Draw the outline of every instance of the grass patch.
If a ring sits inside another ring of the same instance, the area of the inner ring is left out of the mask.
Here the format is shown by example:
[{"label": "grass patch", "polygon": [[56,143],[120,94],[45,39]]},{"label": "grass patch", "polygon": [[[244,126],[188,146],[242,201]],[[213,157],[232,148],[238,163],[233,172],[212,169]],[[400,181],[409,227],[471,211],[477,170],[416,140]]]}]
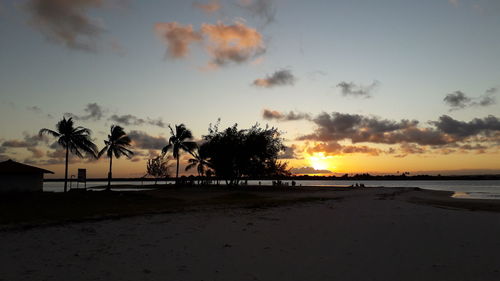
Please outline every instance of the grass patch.
[{"label": "grass patch", "polygon": [[259,194],[255,191],[248,192],[240,191],[219,191],[168,189],[158,189],[158,190],[114,192],[100,191],[75,191],[64,193],[52,193],[48,192],[11,194],[1,194],[0,199],[0,228],[6,229],[18,227],[33,226],[59,223],[116,218],[139,215],[227,208],[267,208],[295,204],[340,199],[338,198],[312,197],[307,192],[300,196],[287,196],[283,193],[276,192]]}]

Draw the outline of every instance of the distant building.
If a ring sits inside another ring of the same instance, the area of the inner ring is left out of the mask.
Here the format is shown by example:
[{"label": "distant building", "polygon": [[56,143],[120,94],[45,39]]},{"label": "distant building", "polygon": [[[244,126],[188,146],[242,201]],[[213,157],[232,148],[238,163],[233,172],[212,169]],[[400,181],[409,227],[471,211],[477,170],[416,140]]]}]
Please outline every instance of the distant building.
[{"label": "distant building", "polygon": [[14,160],[8,160],[0,163],[0,192],[37,191],[43,191],[43,178],[45,173],[53,174],[53,172],[51,171],[28,165],[13,161]]}]

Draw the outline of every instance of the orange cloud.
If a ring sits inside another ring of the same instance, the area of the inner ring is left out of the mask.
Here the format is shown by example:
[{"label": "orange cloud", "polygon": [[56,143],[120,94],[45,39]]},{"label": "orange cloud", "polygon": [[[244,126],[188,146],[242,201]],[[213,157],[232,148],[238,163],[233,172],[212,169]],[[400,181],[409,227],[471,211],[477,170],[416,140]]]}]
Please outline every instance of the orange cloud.
[{"label": "orange cloud", "polygon": [[262,36],[257,30],[247,26],[243,23],[237,22],[231,25],[226,25],[220,22],[216,24],[203,24],[201,27],[201,32],[207,37],[206,48],[212,58],[211,65],[216,66],[220,66],[225,65],[231,62],[237,63],[241,63],[253,58],[265,52],[264,42]]},{"label": "orange cloud", "polygon": [[208,68],[215,68],[226,65],[230,63],[242,63],[255,58],[265,52],[265,48],[262,35],[255,29],[247,26],[241,22],[235,22],[234,24],[228,25],[220,22],[216,24],[202,24],[199,32],[195,31],[191,25],[187,25],[183,26],[175,22],[168,23],[156,23],[155,28],[156,32],[164,39],[167,45],[170,56],[176,58],[186,57],[189,53],[189,45],[196,42],[201,43],[211,58]]},{"label": "orange cloud", "polygon": [[345,146],[340,144],[337,142],[323,142],[321,143],[316,143],[314,146],[310,146],[306,149],[307,153],[311,155],[315,153],[323,153],[327,156],[343,155],[350,154],[367,154],[373,156],[377,156],[382,153],[385,153],[381,149],[365,146],[361,146],[349,145]]},{"label": "orange cloud", "polygon": [[202,36],[197,32],[193,29],[192,25],[187,25],[183,26],[175,22],[171,22],[167,23],[157,23],[155,26],[155,30],[159,36],[165,40],[168,48],[168,52],[171,57],[175,58],[179,58],[186,57],[189,52],[189,45],[192,43],[197,42],[202,40]]}]

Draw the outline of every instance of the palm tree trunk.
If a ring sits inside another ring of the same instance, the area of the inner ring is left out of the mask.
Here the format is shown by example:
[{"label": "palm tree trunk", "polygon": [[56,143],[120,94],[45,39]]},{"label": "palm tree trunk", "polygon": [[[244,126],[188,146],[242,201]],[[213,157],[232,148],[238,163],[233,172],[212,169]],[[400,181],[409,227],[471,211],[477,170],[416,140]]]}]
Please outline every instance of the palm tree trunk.
[{"label": "palm tree trunk", "polygon": [[176,174],[176,184],[178,184],[179,166],[179,162],[180,158],[179,160],[179,155],[177,155],[177,159]]},{"label": "palm tree trunk", "polygon": [[66,147],[66,151],[65,168],[65,175],[64,188],[64,192],[67,192],[67,183],[68,175],[69,153],[69,147]]},{"label": "palm tree trunk", "polygon": [[108,185],[106,189],[108,191],[112,190],[111,189],[111,185],[112,171],[112,158],[113,158],[111,154],[110,161],[108,176]]}]

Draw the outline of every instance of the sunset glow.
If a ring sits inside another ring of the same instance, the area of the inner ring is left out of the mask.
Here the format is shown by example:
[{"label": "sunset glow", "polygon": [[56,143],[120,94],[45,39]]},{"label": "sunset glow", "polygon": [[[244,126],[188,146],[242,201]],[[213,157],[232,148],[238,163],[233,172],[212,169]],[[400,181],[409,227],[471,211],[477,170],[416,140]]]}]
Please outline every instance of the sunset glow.
[{"label": "sunset glow", "polygon": [[310,280],[314,281],[349,280],[500,280],[500,255],[498,246],[500,211],[500,0],[8,0],[0,0],[0,242],[1,280],[105,280],[109,281],[172,280]]},{"label": "sunset glow", "polygon": [[325,156],[325,152],[318,152],[320,153],[315,153],[307,159],[312,167],[316,170],[323,170],[334,171],[336,167],[334,165],[334,157],[332,156]]},{"label": "sunset glow", "polygon": [[[319,3],[295,0],[287,1],[159,1],[93,1],[24,0],[23,8],[19,8],[14,1],[3,1],[0,8],[0,31],[2,35],[0,75],[0,111],[5,120],[16,120],[0,124],[0,160],[11,159],[53,170],[55,174],[48,177],[62,177],[65,153],[53,138],[37,138],[39,128],[51,128],[64,117],[72,117],[76,125],[91,129],[96,145],[101,148],[111,125],[120,125],[131,138],[134,155],[131,159],[115,159],[116,177],[140,177],[144,175],[147,161],[157,156],[170,138],[168,125],[183,124],[192,131],[195,141],[200,141],[208,132],[208,125],[219,122],[219,130],[238,124],[239,128],[249,128],[255,124],[278,128],[283,134],[286,153],[281,151],[279,161],[287,161],[295,174],[321,171],[325,174],[418,172],[451,174],[458,173],[487,174],[500,172],[499,65],[491,62],[497,61],[500,44],[498,5],[495,1],[479,1],[473,7],[464,1],[403,1],[394,6],[394,1],[323,1]],[[106,161],[74,157],[70,159],[69,174],[76,174],[78,168],[86,168],[90,177],[106,177]],[[189,155],[180,160],[180,173],[184,175],[196,174],[194,170],[185,171]],[[418,15],[426,14],[423,22]]]}]

